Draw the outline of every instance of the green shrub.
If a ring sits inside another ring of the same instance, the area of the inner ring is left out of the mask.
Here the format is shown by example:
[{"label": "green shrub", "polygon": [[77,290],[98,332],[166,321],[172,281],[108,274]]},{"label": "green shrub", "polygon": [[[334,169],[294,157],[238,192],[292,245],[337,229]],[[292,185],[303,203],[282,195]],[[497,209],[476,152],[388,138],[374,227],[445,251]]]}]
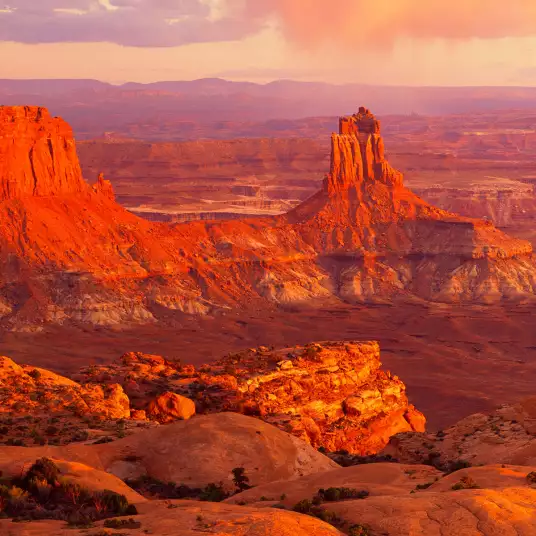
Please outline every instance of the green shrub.
[{"label": "green shrub", "polygon": [[351,525],[348,530],[348,536],[372,536],[372,533],[365,527],[361,525],[357,524],[353,525]]}]

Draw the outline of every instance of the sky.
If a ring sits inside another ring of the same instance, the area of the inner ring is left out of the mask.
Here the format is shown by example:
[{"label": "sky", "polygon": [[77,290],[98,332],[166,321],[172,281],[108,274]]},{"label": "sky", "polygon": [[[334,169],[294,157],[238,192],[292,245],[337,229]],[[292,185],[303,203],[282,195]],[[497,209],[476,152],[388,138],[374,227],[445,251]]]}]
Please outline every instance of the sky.
[{"label": "sky", "polygon": [[344,0],[0,0],[0,78],[91,78],[117,83],[128,81],[186,80],[209,77],[266,82],[277,79],[286,79],[397,85],[536,85],[536,0]]}]

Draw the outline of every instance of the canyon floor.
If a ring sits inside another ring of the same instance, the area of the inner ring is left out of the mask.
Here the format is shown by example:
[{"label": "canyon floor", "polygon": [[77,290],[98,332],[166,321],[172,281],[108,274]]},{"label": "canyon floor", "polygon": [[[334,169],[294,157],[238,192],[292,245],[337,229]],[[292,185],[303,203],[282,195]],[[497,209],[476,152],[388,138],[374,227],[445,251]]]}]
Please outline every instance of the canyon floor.
[{"label": "canyon floor", "polygon": [[535,308],[529,304],[497,306],[457,306],[418,302],[396,302],[389,305],[372,305],[360,306],[340,304],[329,308],[255,311],[248,313],[228,313],[206,318],[183,316],[179,321],[176,317],[158,325],[146,325],[124,330],[49,327],[42,333],[1,333],[0,352],[20,362],[47,368],[60,373],[73,373],[85,365],[110,363],[127,351],[138,351],[161,355],[196,365],[210,363],[227,352],[234,352],[261,345],[282,347],[322,340],[379,340],[385,369],[399,375],[407,386],[409,399],[428,417],[428,427],[433,430],[445,427],[472,413],[491,410],[501,404],[514,402],[533,394],[536,377],[536,332],[533,328]]}]

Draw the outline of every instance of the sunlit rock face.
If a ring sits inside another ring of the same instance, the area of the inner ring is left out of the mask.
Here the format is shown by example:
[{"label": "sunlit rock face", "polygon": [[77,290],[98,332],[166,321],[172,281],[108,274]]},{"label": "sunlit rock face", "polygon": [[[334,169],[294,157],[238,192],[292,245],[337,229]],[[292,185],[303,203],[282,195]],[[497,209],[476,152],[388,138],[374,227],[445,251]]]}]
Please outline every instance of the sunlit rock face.
[{"label": "sunlit rock face", "polygon": [[78,323],[121,326],[158,321],[162,313],[206,314],[220,308],[244,309],[283,304],[316,304],[335,299],[364,302],[412,297],[448,302],[489,302],[535,295],[536,273],[530,243],[508,237],[488,222],[460,217],[431,206],[403,186],[403,177],[386,160],[379,121],[366,109],[340,120],[340,132],[332,136],[331,164],[322,190],[283,216],[212,222],[204,221],[173,225],[150,222],[128,212],[115,201],[111,184],[101,175],[94,186],[88,185],[81,176],[72,133],[67,124],[37,107],[0,107],[0,265],[0,322],[7,329],[37,329],[48,323]]}]

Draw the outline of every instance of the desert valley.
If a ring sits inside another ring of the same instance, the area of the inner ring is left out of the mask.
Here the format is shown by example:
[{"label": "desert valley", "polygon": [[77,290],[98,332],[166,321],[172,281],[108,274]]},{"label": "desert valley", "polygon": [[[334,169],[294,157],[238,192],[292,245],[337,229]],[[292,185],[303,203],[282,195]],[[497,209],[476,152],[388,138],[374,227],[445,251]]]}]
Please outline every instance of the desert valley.
[{"label": "desert valley", "polygon": [[535,7],[516,0],[506,9],[481,2],[400,3],[397,9],[344,0],[334,10],[322,0],[310,0],[306,11],[301,0],[208,0],[176,1],[86,0],[70,4],[50,0],[38,6],[16,0],[0,9],[0,49],[8,60],[0,70],[0,536],[196,536],[535,536],[536,522],[536,89],[531,82]]},{"label": "desert valley", "polygon": [[[536,463],[533,356],[536,343],[531,325],[536,275],[530,240],[530,189],[524,190],[526,209],[511,195],[510,218],[497,219],[497,194],[483,164],[488,149],[470,145],[471,134],[461,135],[463,149],[435,157],[435,143],[421,134],[429,153],[395,153],[396,160],[410,163],[416,185],[431,176],[446,188],[422,187],[422,194],[485,216],[480,221],[432,206],[404,186],[404,176],[387,162],[380,121],[366,108],[338,120],[338,134],[304,138],[278,138],[162,143],[106,140],[80,142],[81,168],[71,127],[43,107],[2,107],[2,348],[3,429],[2,471],[8,477],[4,507],[8,516],[63,519],[74,526],[95,525],[158,534],[247,534],[238,527],[253,522],[258,534],[285,534],[299,530],[328,534],[477,534],[472,527],[510,527],[522,534],[532,534],[534,513],[519,515],[533,499],[531,472]],[[167,218],[162,208],[168,200],[191,199],[190,218]],[[483,178],[470,193],[443,178],[448,169],[466,189],[464,173]],[[63,521],[32,523],[32,534],[60,533]],[[70,506],[67,479],[86,490],[87,499]],[[237,211],[237,199],[263,200],[273,195],[273,206],[250,203],[252,213]],[[150,193],[151,218],[134,205],[138,191]],[[203,197],[213,191],[223,215],[204,212]],[[504,180],[530,185],[529,163]],[[170,465],[171,452],[186,441],[191,454]],[[496,161],[508,168],[507,142],[499,138]],[[33,464],[34,480],[17,481],[15,476]],[[402,146],[420,136],[412,131],[397,138]],[[406,508],[414,508],[426,518],[408,519]],[[131,506],[113,506],[111,491]],[[499,495],[506,513],[492,513]],[[26,496],[15,504],[11,485]],[[51,491],[35,492],[35,478]],[[7,520],[8,534],[24,534]],[[207,507],[214,500],[230,504],[216,509]],[[457,494],[466,501],[461,519]],[[169,182],[184,192],[166,193]]]}]

